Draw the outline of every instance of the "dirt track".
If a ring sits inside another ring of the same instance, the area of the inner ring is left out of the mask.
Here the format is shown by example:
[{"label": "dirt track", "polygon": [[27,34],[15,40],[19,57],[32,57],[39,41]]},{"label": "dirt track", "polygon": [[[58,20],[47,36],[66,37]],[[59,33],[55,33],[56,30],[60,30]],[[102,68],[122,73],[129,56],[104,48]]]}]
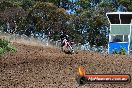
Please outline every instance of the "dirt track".
[{"label": "dirt track", "polygon": [[78,54],[70,55],[65,54],[58,49],[56,48],[46,47],[36,46],[32,46],[16,43],[13,44],[17,47],[17,53],[10,53],[6,54],[1,57],[0,58],[0,88],[132,88],[132,82],[129,84],[87,84],[83,86],[79,86],[76,81],[75,79],[76,75],[78,72],[78,66],[80,66],[80,65],[86,69],[87,73],[92,74],[130,74],[132,77],[132,57],[128,56],[110,55],[106,55],[81,51],[80,50]]}]

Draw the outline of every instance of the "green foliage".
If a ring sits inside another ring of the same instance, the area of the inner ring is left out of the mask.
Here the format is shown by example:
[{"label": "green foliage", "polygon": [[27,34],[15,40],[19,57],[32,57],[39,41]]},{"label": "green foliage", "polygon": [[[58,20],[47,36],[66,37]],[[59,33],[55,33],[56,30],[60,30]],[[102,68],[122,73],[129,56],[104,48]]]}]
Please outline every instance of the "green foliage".
[{"label": "green foliage", "polygon": [[129,12],[131,12],[132,10],[132,0],[118,0],[118,3],[121,4],[126,7]]},{"label": "green foliage", "polygon": [[126,51],[125,48],[120,48],[120,50],[114,49],[113,50],[112,54],[115,54],[126,55]]},{"label": "green foliage", "polygon": [[50,38],[52,38],[57,39],[54,37],[57,33],[55,32],[58,32],[62,30],[62,29],[65,30],[66,28],[66,24],[67,26],[66,22],[69,20],[70,16],[69,15],[64,12],[66,12],[65,9],[61,8],[59,8],[52,3],[44,2],[37,2],[29,12],[28,17],[28,22],[29,22],[33,23],[36,28],[36,31],[42,31],[40,30],[47,31],[46,29],[51,32]]},{"label": "green foliage", "polygon": [[[100,32],[101,31],[106,29],[100,29],[103,27],[107,27],[108,23],[106,16],[106,12],[111,12],[115,11],[115,7],[111,1],[105,0],[98,0],[100,1],[98,4],[94,2],[96,0],[78,0],[77,2],[73,2],[73,0],[4,0],[0,2],[0,12],[1,10],[0,17],[0,30],[7,29],[5,28],[7,20],[10,24],[10,26],[14,32],[12,33],[24,31],[24,34],[26,30],[30,30],[27,32],[31,32],[30,27],[30,25],[32,25],[34,29],[31,31],[38,32],[42,31],[45,32],[50,32],[50,35],[49,35],[51,39],[58,40],[60,31],[63,31],[70,35],[71,39],[75,41],[74,42],[78,43],[82,43],[86,40],[91,43],[89,44],[92,45],[98,45],[96,46],[106,45],[108,40],[106,39],[105,34]],[[131,0],[118,0],[118,4],[122,4],[127,7],[128,11],[132,11]],[[71,9],[76,11],[76,13],[71,15],[70,15],[66,13],[66,9]],[[16,21],[16,24],[13,22]],[[85,30],[85,33],[82,32]],[[8,47],[7,50],[9,50]],[[78,7],[80,8],[75,8]]]},{"label": "green foliage", "polygon": [[118,0],[119,4],[121,4],[125,6],[129,5],[131,2],[131,0]]},{"label": "green foliage", "polygon": [[8,41],[4,39],[0,39],[0,56],[2,54],[10,51],[11,52],[16,52],[16,48],[9,44],[9,41]]},{"label": "green foliage", "polygon": [[34,3],[34,1],[32,0],[22,0],[22,1],[21,5],[24,10],[27,10],[33,7]]},{"label": "green foliage", "polygon": [[0,55],[4,53],[4,49],[0,47]]},{"label": "green foliage", "polygon": [[80,1],[76,4],[78,5],[84,9],[85,9],[89,8],[90,4],[90,0],[78,0]]},{"label": "green foliage", "polygon": [[121,48],[119,52],[119,54],[124,55],[126,55],[126,51],[125,48]]},{"label": "green foliage", "polygon": [[9,42],[8,41],[4,39],[0,39],[0,47],[3,48],[7,47],[7,46]]},{"label": "green foliage", "polygon": [[132,6],[128,6],[128,11],[131,12],[132,12]]},{"label": "green foliage", "polygon": [[14,6],[13,3],[6,1],[2,1],[4,2],[0,2],[0,10],[3,11],[8,7],[13,7]]}]

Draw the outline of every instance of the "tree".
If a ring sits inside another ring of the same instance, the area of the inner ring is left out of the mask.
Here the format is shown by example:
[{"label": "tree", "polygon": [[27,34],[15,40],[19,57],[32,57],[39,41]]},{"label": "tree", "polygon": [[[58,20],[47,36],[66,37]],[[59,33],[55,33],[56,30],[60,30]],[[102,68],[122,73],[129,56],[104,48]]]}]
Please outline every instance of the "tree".
[{"label": "tree", "polygon": [[4,11],[6,8],[10,7],[14,7],[16,6],[12,3],[7,1],[4,1],[0,2],[0,11]]},{"label": "tree", "polygon": [[34,3],[34,1],[32,0],[22,0],[21,5],[21,7],[25,10],[27,10],[33,7]]},{"label": "tree", "polygon": [[54,4],[46,2],[37,2],[30,11],[27,18],[29,24],[30,23],[34,24],[34,26],[35,26],[37,30],[35,31],[41,31],[41,30],[50,32],[50,37],[52,37],[62,30],[65,30],[66,21],[67,22],[69,18],[67,13],[66,15],[65,9],[61,8],[56,8],[58,7],[54,5]]},{"label": "tree", "polygon": [[2,6],[4,7],[0,9],[3,9],[1,11],[1,13],[0,17],[4,24],[7,26],[8,23],[8,28],[5,27],[5,31],[9,30],[8,31],[9,33],[13,32],[12,33],[17,31],[17,29],[21,28],[17,26],[23,25],[21,23],[22,18],[25,17],[26,13],[24,10],[17,5],[11,2],[4,1],[2,2],[1,2],[0,6]]},{"label": "tree", "polygon": [[[39,32],[43,32],[47,34],[51,38],[55,40],[59,40],[59,32],[62,31],[70,35],[72,40],[77,43],[84,43],[85,41],[89,41],[91,45],[95,45],[99,46],[104,44],[105,46],[107,40],[105,36],[107,25],[108,27],[108,22],[106,18],[106,12],[116,11],[116,5],[118,5],[119,4],[115,2],[114,3],[112,2],[116,0],[76,0],[76,3],[72,0],[4,0],[0,2],[0,18],[1,20],[0,24],[3,26],[4,23],[7,27],[8,22],[10,24],[10,28],[16,33],[17,32],[21,33],[22,31],[28,36],[32,35],[30,34],[32,33]],[[127,7],[128,11],[131,11],[131,3],[126,3],[126,1],[125,0],[119,0],[122,5],[122,1],[124,2],[125,1],[125,6]],[[67,15],[66,10],[70,10],[76,12],[73,14],[68,14]],[[104,2],[107,1],[109,2]]]},{"label": "tree", "polygon": [[132,0],[117,0],[119,4],[124,6],[125,7],[127,11],[132,11]]}]

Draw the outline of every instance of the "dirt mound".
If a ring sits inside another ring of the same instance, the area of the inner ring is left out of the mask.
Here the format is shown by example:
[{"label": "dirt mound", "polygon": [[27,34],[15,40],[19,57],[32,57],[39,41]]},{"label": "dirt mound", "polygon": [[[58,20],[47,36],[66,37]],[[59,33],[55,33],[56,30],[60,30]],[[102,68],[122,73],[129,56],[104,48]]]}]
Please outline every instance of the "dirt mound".
[{"label": "dirt mound", "polygon": [[14,43],[14,44],[17,48],[17,52],[15,53],[8,53],[0,57],[0,88],[130,88],[132,87],[132,83],[128,84],[87,84],[83,86],[79,86],[76,81],[75,79],[76,75],[78,72],[78,67],[80,66],[84,67],[89,74],[128,74],[132,75],[132,57],[128,56],[112,55],[93,53],[83,51],[79,51],[78,54],[69,55],[62,52],[57,48],[48,47],[36,46],[27,45],[19,43]]}]

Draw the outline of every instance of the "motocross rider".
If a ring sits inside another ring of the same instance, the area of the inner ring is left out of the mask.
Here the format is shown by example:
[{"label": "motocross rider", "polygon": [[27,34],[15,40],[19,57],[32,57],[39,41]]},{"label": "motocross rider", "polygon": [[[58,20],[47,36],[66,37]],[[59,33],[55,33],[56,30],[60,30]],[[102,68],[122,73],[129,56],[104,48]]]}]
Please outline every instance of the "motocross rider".
[{"label": "motocross rider", "polygon": [[65,46],[64,45],[64,39],[68,40],[66,41],[69,42],[69,36],[65,34],[62,32],[60,36],[61,43],[61,47]]}]

